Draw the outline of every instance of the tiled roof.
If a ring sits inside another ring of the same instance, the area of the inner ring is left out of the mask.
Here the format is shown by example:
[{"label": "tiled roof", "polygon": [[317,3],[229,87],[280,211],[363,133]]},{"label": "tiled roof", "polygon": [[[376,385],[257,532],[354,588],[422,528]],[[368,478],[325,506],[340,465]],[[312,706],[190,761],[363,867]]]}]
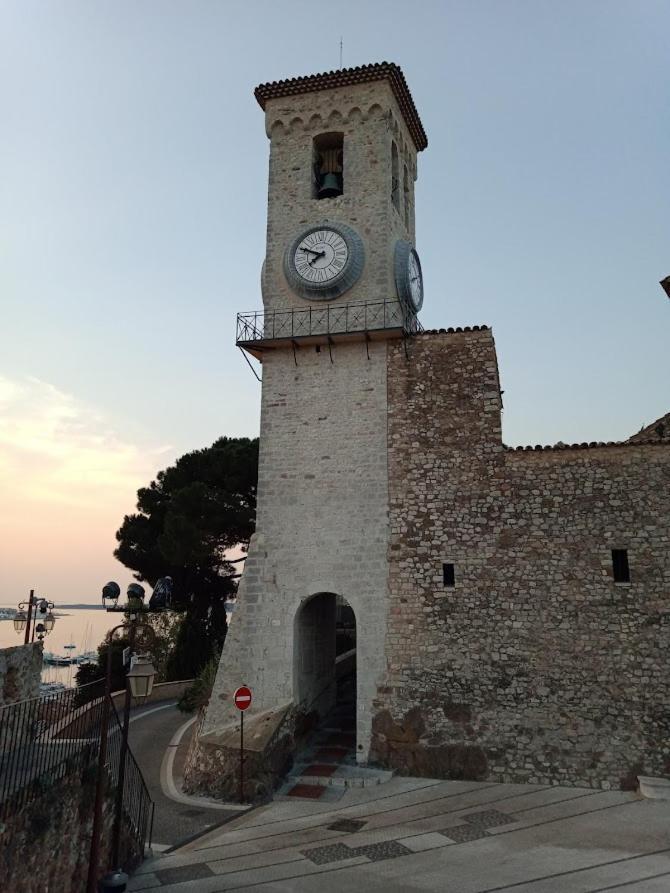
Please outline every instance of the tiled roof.
[{"label": "tiled roof", "polygon": [[388,80],[418,151],[427,148],[427,138],[403,73],[399,66],[393,63],[382,62],[306,76],[262,84],[255,88],[254,94],[261,108],[265,109],[267,100],[287,96],[382,80]]},{"label": "tiled roof", "polygon": [[565,450],[580,450],[617,447],[637,447],[643,445],[670,446],[670,440],[654,440],[648,439],[634,442],[629,441],[611,442],[588,442],[568,444],[559,443],[552,445],[532,445],[511,447],[504,445],[504,448],[509,452],[527,451],[532,452],[564,451]]},{"label": "tiled roof", "polygon": [[442,328],[438,329],[424,330],[415,334],[420,335],[449,334],[478,331],[486,331],[490,328],[486,325],[473,325],[475,326],[455,327]]}]

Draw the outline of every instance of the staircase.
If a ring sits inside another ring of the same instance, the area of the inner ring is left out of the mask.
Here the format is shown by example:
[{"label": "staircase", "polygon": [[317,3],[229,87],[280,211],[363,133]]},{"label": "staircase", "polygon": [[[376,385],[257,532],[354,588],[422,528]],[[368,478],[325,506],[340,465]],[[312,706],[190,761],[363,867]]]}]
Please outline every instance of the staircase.
[{"label": "staircase", "polygon": [[338,800],[348,788],[375,785],[385,782],[392,777],[393,772],[360,766],[356,762],[355,746],[356,696],[356,678],[353,674],[338,681],[337,702],[313,734],[303,751],[297,755],[296,761],[289,776],[277,795],[278,799],[291,798],[330,801]]}]

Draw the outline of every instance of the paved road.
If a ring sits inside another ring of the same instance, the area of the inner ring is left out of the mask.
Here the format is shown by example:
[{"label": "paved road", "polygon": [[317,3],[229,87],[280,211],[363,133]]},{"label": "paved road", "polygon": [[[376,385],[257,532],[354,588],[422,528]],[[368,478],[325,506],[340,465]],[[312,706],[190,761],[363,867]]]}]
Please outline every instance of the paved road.
[{"label": "paved road", "polygon": [[666,893],[670,888],[670,802],[643,800],[634,793],[573,788],[395,778],[383,785],[347,790],[337,803],[280,800],[240,817],[174,852],[146,861],[132,878],[127,890],[160,893],[211,893],[238,890],[274,893],[341,893],[346,890],[385,893],[424,891],[465,893]]},{"label": "paved road", "polygon": [[[153,843],[159,847],[172,847],[223,822],[228,816],[240,814],[236,811],[211,808],[198,802],[188,803],[177,802],[166,795],[161,784],[161,767],[172,738],[189,717],[171,703],[166,705],[152,705],[132,713],[129,734],[130,747],[140,767],[155,805]],[[184,747],[187,741],[186,737],[182,740]]]}]

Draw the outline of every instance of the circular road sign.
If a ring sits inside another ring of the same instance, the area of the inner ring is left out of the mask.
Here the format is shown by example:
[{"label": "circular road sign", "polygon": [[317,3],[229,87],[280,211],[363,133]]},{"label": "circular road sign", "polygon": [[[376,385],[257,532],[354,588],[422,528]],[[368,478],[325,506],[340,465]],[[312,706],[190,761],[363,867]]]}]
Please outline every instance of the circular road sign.
[{"label": "circular road sign", "polygon": [[250,707],[252,699],[252,691],[246,686],[241,686],[234,692],[234,701],[235,705],[240,711],[244,711]]}]

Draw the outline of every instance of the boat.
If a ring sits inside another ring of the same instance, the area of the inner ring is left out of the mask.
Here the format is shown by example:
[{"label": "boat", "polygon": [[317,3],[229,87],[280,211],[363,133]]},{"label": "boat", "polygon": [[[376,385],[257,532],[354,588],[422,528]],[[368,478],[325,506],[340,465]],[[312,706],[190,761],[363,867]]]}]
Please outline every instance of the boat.
[{"label": "boat", "polygon": [[60,682],[41,682],[39,688],[40,696],[56,694],[66,690],[66,686]]},{"label": "boat", "polygon": [[46,664],[56,666],[68,666],[74,662],[74,658],[67,655],[58,655],[51,652],[45,652],[43,656],[43,662]]},{"label": "boat", "polygon": [[79,665],[86,664],[97,663],[98,659],[97,651],[86,651],[76,657],[73,662]]}]

